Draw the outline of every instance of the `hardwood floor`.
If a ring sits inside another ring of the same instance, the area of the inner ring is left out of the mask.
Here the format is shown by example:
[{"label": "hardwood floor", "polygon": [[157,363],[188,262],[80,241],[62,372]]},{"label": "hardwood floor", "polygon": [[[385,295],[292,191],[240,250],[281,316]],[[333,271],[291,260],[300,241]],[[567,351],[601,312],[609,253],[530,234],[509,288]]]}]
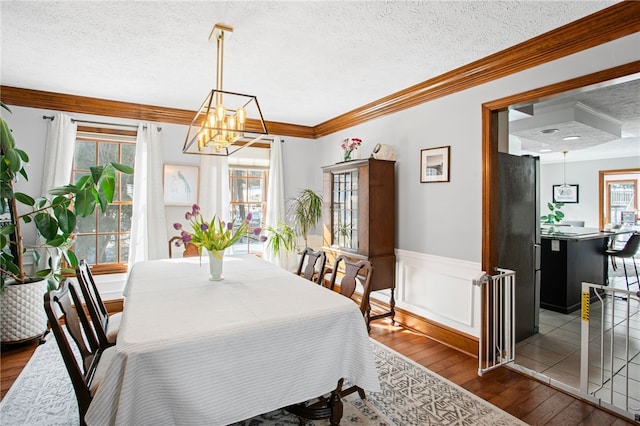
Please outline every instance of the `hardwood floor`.
[{"label": "hardwood floor", "polygon": [[[435,341],[423,335],[401,327],[392,325],[387,319],[372,322],[371,337],[462,387],[531,425],[585,425],[620,425],[635,424],[598,408],[509,369],[501,368],[485,373],[481,378],[477,374],[478,363],[476,359]],[[0,379],[3,398],[36,348],[36,342],[17,347],[3,348],[0,360]]]}]

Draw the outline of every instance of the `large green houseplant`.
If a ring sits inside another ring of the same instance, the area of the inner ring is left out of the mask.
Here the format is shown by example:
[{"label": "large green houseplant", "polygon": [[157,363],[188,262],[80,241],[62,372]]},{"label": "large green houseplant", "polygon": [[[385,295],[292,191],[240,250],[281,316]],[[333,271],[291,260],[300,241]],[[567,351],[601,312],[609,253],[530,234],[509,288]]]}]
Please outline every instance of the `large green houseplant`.
[{"label": "large green houseplant", "polygon": [[266,235],[266,240],[265,249],[270,251],[277,256],[282,249],[285,252],[301,251],[296,242],[296,237],[302,237],[304,241],[305,247],[308,246],[308,232],[319,222],[322,217],[322,196],[309,189],[303,189],[298,192],[297,196],[288,201],[288,215],[293,227],[284,222],[279,222],[275,225],[265,227]]},{"label": "large green houseplant", "polygon": [[322,196],[309,189],[304,189],[299,191],[298,195],[294,198],[290,200],[289,211],[296,233],[302,237],[306,246],[308,246],[308,232],[313,229],[322,218],[322,205],[323,201]]},{"label": "large green houseplant", "polygon": [[[17,287],[39,281],[45,280],[44,290],[55,288],[65,273],[72,274],[79,262],[71,248],[73,243],[76,220],[93,214],[97,206],[104,213],[114,197],[116,182],[116,171],[133,174],[133,169],[126,165],[111,163],[101,166],[91,167],[90,173],[79,178],[75,183],[54,188],[45,196],[33,196],[14,190],[14,184],[20,176],[27,181],[28,177],[25,167],[29,160],[28,153],[17,147],[11,130],[5,120],[0,115],[0,216],[2,223],[0,230],[0,294],[5,299],[6,286]],[[23,243],[22,226],[28,223],[34,223],[42,242],[28,246]],[[33,273],[28,273],[24,259],[27,252],[32,253],[35,263],[45,255],[45,267]],[[3,305],[3,329],[6,325],[5,310],[12,310]],[[42,306],[42,293],[40,293],[36,306]],[[18,211],[18,202],[23,206],[24,214]],[[2,110],[11,111],[2,102]],[[65,263],[69,268],[62,267]]]}]

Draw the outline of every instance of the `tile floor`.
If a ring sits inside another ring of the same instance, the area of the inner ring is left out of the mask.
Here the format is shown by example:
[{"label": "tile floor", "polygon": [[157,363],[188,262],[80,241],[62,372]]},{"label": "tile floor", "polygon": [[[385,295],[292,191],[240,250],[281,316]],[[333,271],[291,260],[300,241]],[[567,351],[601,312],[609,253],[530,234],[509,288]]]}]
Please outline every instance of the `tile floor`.
[{"label": "tile floor", "polygon": [[[640,412],[640,303],[637,298],[630,298],[628,302],[619,298],[605,297],[603,301],[591,304],[590,315],[589,351],[590,357],[589,392],[595,392],[603,382],[602,388],[594,394],[604,401],[628,411]],[[580,389],[581,326],[580,311],[569,314],[563,314],[547,310],[540,309],[539,333],[521,342],[516,345],[516,364],[542,374],[574,388]],[[612,287],[626,289],[626,284],[623,277],[610,278]],[[604,363],[600,362],[600,351],[601,333],[605,338]],[[624,396],[629,372],[628,383],[629,407],[627,407]],[[626,355],[627,348],[625,344],[627,327],[629,331],[628,359]],[[632,285],[630,290],[637,290],[637,285]],[[611,346],[611,335],[613,331],[614,341]],[[627,320],[627,304],[629,308],[629,319]],[[611,371],[615,372],[611,381]],[[629,360],[627,369],[625,359]],[[606,325],[601,328],[601,321]]]}]

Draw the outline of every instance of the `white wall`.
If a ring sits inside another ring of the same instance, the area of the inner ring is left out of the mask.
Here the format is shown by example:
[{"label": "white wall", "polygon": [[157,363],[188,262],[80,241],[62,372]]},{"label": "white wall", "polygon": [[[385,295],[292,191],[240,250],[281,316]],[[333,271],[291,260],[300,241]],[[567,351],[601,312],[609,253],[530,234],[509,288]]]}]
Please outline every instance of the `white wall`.
[{"label": "white wall", "polygon": [[[322,175],[320,167],[339,161],[340,142],[346,137],[358,137],[364,140],[360,155],[367,158],[376,143],[393,144],[397,153],[396,176],[397,199],[396,204],[396,245],[400,259],[408,259],[414,274],[405,274],[399,282],[398,293],[405,295],[400,302],[406,308],[474,335],[480,335],[478,316],[480,304],[468,279],[465,285],[460,285],[459,274],[451,272],[455,279],[451,286],[447,286],[447,278],[442,273],[441,264],[453,269],[463,268],[466,276],[475,276],[480,269],[481,251],[482,165],[481,142],[481,107],[482,103],[627,63],[640,59],[640,34],[635,34],[577,54],[522,72],[347,129],[314,141],[286,137],[283,149],[287,198],[294,196],[298,189],[310,187],[320,191]],[[14,108],[13,117],[7,117],[20,143],[32,156],[32,178],[38,188],[41,168],[45,125],[40,115],[52,113],[26,108]],[[422,184],[419,180],[420,149],[451,145],[451,182]],[[190,163],[194,161],[180,153],[187,127],[162,123],[165,160],[172,163]],[[450,306],[450,300],[472,300],[464,317],[454,308],[446,312],[432,310],[432,306]],[[103,121],[119,121],[113,118],[91,117]],[[437,268],[431,266],[434,259],[439,259]],[[168,223],[175,216],[168,214]]]},{"label": "white wall", "polygon": [[[376,143],[394,144],[397,156],[396,171],[397,204],[396,245],[400,269],[410,251],[417,256],[409,256],[412,270],[421,272],[407,275],[398,274],[398,290],[403,306],[426,317],[477,336],[480,332],[478,320],[469,324],[452,308],[447,312],[441,312],[441,307],[450,305],[450,300],[473,301],[468,318],[476,318],[480,308],[480,297],[473,298],[474,290],[469,279],[464,287],[457,281],[443,275],[441,268],[429,264],[428,259],[450,259],[439,263],[454,269],[464,269],[471,276],[470,265],[475,265],[480,271],[482,232],[481,214],[482,210],[482,136],[481,107],[484,103],[634,61],[640,59],[640,33],[573,55],[378,119],[325,137],[321,139],[323,164],[334,163],[341,139],[348,137],[360,137],[363,141],[363,153],[366,157]],[[451,181],[447,183],[419,183],[419,157],[421,149],[451,145]],[[416,263],[416,259],[423,259],[421,267]],[[548,187],[550,183],[543,183],[542,189]],[[426,295],[424,288],[432,289]]]},{"label": "white wall", "polygon": [[[566,220],[584,220],[586,227],[598,228],[599,224],[599,171],[604,170],[610,170],[640,168],[640,157],[632,157],[628,158],[617,158],[602,160],[570,162],[566,163],[567,184],[579,184],[579,202],[566,204],[562,208]],[[564,179],[564,171],[562,162],[551,164],[541,164],[540,169],[540,184],[541,200],[540,209],[541,215],[548,214],[547,203],[552,202],[552,186],[562,184]]]}]

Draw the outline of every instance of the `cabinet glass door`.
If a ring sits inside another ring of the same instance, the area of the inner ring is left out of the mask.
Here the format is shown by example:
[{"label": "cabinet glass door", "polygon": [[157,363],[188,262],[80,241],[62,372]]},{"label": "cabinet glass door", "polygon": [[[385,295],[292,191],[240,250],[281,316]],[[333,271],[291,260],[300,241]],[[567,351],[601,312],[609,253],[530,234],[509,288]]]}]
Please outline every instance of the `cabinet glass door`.
[{"label": "cabinet glass door", "polygon": [[333,173],[332,192],[332,244],[349,249],[358,250],[358,212],[357,208],[358,204],[358,172],[354,170],[340,173]]}]

